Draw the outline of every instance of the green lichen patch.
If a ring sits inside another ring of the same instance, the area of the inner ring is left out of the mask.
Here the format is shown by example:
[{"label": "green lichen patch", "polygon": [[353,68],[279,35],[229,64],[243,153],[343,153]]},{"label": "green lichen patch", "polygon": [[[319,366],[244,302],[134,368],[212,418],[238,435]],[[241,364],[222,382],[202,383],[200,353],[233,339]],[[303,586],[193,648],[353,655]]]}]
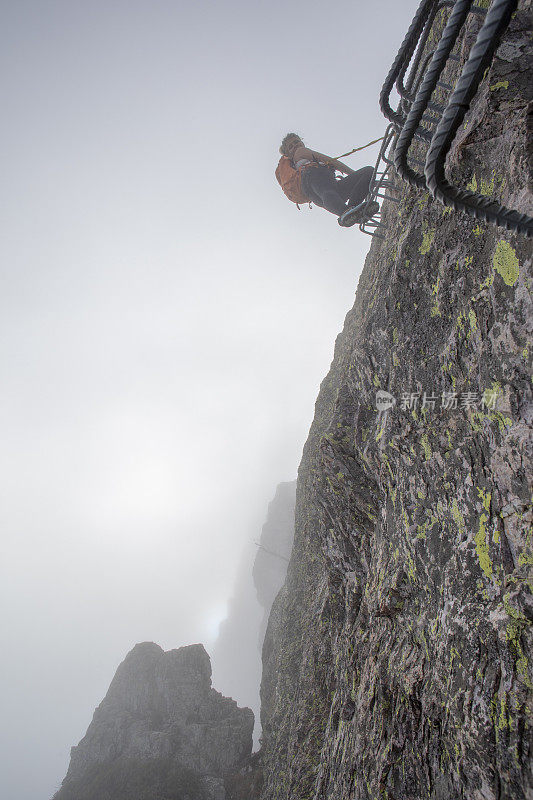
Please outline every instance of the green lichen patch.
[{"label": "green lichen patch", "polygon": [[480,183],[480,193],[484,196],[491,196],[494,192],[495,181],[496,177],[495,172],[493,170],[490,182],[483,178],[481,178]]},{"label": "green lichen patch", "polygon": [[431,458],[432,454],[431,446],[430,446],[427,433],[421,436],[421,444],[424,451],[425,460],[427,461]]},{"label": "green lichen patch", "polygon": [[458,528],[461,533],[464,533],[465,529],[465,525],[463,516],[459,509],[456,498],[452,500],[451,513],[452,517]]},{"label": "green lichen patch", "polygon": [[422,242],[419,248],[420,254],[425,255],[430,252],[435,237],[436,229],[428,229],[423,232]]},{"label": "green lichen patch", "polygon": [[489,580],[493,580],[493,575],[492,562],[490,558],[486,526],[489,519],[489,515],[483,512],[480,517],[478,530],[474,538],[479,564],[484,574]]},{"label": "green lichen patch", "polygon": [[506,240],[499,240],[496,246],[493,258],[493,263],[495,270],[499,273],[506,285],[513,286],[517,283],[519,276],[519,262],[514,249]]}]

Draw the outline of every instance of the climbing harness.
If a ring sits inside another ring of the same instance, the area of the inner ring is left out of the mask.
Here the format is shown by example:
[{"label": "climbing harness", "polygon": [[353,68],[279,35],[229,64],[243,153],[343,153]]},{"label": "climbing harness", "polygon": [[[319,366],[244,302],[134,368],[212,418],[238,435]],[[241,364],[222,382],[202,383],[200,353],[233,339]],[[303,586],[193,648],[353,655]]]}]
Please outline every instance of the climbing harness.
[{"label": "climbing harness", "polygon": [[[504,206],[480,194],[452,185],[445,176],[445,162],[455,136],[516,8],[519,0],[494,0],[488,12],[470,0],[422,0],[381,90],[379,106],[391,124],[387,129],[374,171],[366,204],[377,198],[385,187],[394,190],[391,173],[392,164],[398,176],[415,187],[429,191],[433,197],[444,205],[474,217],[529,237],[533,235],[533,218]],[[475,15],[484,21],[460,75],[454,76],[462,56],[452,51],[463,26],[469,15]],[[428,50],[437,14],[442,10],[449,10],[449,17],[437,43]],[[383,239],[383,224],[380,212],[370,220],[360,225],[361,231]],[[401,100],[396,110],[391,107],[390,95],[395,86]],[[386,199],[397,200],[389,194]]]}]

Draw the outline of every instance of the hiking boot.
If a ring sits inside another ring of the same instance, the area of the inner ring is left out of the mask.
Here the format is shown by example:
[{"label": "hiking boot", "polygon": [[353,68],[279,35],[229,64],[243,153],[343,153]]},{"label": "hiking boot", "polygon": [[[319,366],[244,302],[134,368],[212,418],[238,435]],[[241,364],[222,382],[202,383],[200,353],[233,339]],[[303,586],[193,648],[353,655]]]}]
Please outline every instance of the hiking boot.
[{"label": "hiking boot", "polygon": [[371,218],[379,209],[379,205],[375,200],[367,204],[366,200],[355,206],[348,208],[338,219],[338,224],[343,227],[349,227],[355,224],[365,222]]},{"label": "hiking boot", "polygon": [[365,222],[372,218],[380,209],[379,203],[376,201],[371,201],[366,207],[363,211],[364,212],[362,216],[361,222]]},{"label": "hiking boot", "polygon": [[338,218],[338,224],[344,227],[349,227],[355,224],[364,222],[372,216],[379,207],[377,203],[373,202],[369,204],[365,201],[355,206],[349,208]]},{"label": "hiking boot", "polygon": [[361,212],[363,207],[365,204],[364,202],[354,206],[350,207],[339,216],[338,220],[338,224],[343,227],[348,227],[352,226],[360,221]]}]

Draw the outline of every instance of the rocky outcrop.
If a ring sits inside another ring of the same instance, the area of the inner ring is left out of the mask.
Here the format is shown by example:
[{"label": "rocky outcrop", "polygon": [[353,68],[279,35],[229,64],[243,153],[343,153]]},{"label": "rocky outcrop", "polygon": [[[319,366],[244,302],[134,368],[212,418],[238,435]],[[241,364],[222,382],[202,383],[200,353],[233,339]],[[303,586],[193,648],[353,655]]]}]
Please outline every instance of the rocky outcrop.
[{"label": "rocky outcrop", "polygon": [[[443,207],[424,193],[402,185],[399,206],[386,205],[387,239],[373,241],[358,288],[356,302],[337,341],[331,370],[322,385],[299,472],[294,547],[285,585],[273,605],[263,651],[262,707],[264,800],[423,800],[525,800],[533,797],[530,773],[532,675],[528,655],[531,645],[531,470],[533,411],[531,388],[531,242]],[[449,167],[454,180],[500,198],[507,205],[532,214],[531,133],[531,2],[522,1],[452,150]],[[397,401],[388,411],[377,412],[376,392],[385,391]]]},{"label": "rocky outcrop", "polygon": [[240,785],[239,769],[251,752],[254,718],[250,709],[238,707],[234,701],[221,695],[211,687],[211,667],[209,657],[201,644],[164,652],[157,644],[146,642],[135,646],[118,669],[106,696],[96,711],[86,734],[77,747],[72,748],[68,773],[54,800],[192,800],[233,800],[233,786]]}]

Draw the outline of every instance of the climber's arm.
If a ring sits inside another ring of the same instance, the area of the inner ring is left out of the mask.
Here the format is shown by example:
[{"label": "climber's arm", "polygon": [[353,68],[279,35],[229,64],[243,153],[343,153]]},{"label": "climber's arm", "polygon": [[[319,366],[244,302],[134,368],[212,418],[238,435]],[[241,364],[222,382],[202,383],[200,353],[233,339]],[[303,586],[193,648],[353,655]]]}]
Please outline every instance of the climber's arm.
[{"label": "climber's arm", "polygon": [[354,172],[354,170],[338,160],[316,151],[312,151],[314,158],[322,162],[333,165],[336,170],[345,174],[350,174]]}]

